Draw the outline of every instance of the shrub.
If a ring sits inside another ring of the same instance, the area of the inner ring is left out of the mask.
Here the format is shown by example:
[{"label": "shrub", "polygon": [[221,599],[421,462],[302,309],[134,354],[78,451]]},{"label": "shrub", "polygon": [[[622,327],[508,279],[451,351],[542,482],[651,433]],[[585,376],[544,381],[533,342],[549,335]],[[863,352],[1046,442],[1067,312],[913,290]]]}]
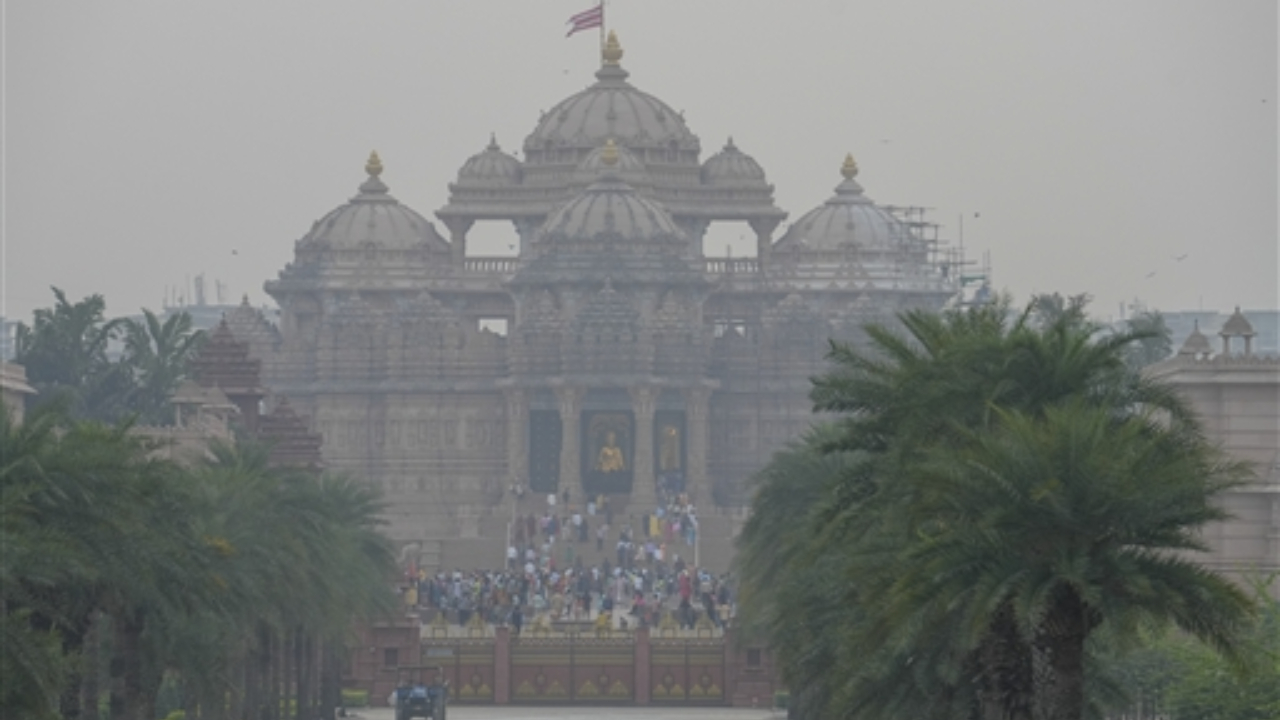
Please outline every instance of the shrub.
[{"label": "shrub", "polygon": [[788,691],[779,691],[774,693],[773,702],[773,708],[783,710],[788,709],[790,696]]}]

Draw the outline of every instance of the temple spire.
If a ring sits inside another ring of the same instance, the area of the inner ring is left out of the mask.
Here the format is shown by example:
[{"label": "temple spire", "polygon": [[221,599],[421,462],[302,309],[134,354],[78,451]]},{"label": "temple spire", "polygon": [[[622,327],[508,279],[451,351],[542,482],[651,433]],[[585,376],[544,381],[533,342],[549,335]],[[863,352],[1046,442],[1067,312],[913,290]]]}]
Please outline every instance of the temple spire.
[{"label": "temple spire", "polygon": [[613,138],[608,138],[600,153],[600,159],[606,166],[613,167],[619,162],[619,155],[617,147]]},{"label": "temple spire", "polygon": [[608,66],[618,66],[624,53],[622,48],[619,42],[615,31],[609,31],[606,41],[602,49],[602,57],[603,65]]},{"label": "temple spire", "polygon": [[859,169],[851,153],[847,153],[840,171],[843,177],[847,180],[852,180],[858,173]]}]

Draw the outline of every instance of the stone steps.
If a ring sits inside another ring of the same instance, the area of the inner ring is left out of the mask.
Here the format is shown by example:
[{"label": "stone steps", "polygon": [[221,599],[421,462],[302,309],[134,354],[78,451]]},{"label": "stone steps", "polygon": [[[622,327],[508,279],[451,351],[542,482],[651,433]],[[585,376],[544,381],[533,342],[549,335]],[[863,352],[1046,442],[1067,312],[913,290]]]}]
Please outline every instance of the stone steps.
[{"label": "stone steps", "polygon": [[[449,570],[497,569],[504,566],[512,508],[508,505],[488,508],[476,521],[476,536],[439,538],[422,543],[420,565],[430,571]],[[678,537],[667,545],[668,563],[678,554],[687,563],[693,563],[696,555],[699,565],[717,573],[729,570],[734,553],[733,540],[741,521],[739,516],[715,510],[699,519],[700,536],[697,551]],[[607,558],[612,565],[617,563],[616,544],[622,524],[630,524],[638,543],[644,541],[637,533],[641,516],[625,513],[625,505],[619,503],[624,508],[617,513],[602,550],[596,550],[595,531],[604,516],[586,516],[589,531],[587,542],[569,541],[573,559],[580,558],[588,566],[601,564]],[[527,499],[519,508],[521,518],[533,511],[537,518],[541,517],[540,507],[546,507],[543,497],[531,502]],[[557,567],[564,567],[569,557],[564,540],[556,540],[554,557]],[[540,533],[536,538],[539,546],[544,538]]]}]

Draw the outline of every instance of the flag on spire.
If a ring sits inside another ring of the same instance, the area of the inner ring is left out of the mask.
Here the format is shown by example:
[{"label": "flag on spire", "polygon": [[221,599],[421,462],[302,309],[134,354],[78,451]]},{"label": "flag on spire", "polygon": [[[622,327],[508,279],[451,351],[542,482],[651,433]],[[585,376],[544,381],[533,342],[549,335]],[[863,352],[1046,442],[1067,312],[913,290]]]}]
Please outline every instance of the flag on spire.
[{"label": "flag on spire", "polygon": [[593,28],[602,28],[604,12],[603,1],[600,4],[588,10],[575,14],[569,18],[568,23],[571,27],[566,35],[566,38],[580,31]]}]

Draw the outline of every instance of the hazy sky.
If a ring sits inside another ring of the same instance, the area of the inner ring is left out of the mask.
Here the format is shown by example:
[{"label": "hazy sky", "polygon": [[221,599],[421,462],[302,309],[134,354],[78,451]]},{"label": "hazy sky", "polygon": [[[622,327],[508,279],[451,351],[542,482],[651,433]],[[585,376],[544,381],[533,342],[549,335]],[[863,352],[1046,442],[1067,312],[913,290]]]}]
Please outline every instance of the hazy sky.
[{"label": "hazy sky", "polygon": [[[990,251],[996,284],[1022,298],[1033,291],[1092,292],[1104,316],[1135,297],[1162,309],[1278,307],[1276,0],[1077,0],[1054,2],[1015,0],[611,0],[606,21],[620,36],[632,83],[682,111],[708,157],[730,137],[762,164],[792,220],[830,196],[845,151],[857,156],[866,192],[878,202],[927,206],[954,241],[961,215],[970,257]],[[543,110],[591,83],[599,60],[595,32],[564,38],[565,20],[592,0],[360,1],[347,0],[61,3],[33,0],[4,4],[4,302],[15,319],[53,302],[47,286],[58,285],[76,297],[102,292],[113,315],[160,307],[165,289],[201,272],[259,303],[268,301],[261,288],[292,256],[293,243],[319,217],[354,194],[370,149],[380,151],[393,195],[428,216],[441,206],[461,164],[495,133],[503,148],[517,151]],[[475,254],[503,246],[512,229],[477,226]],[[708,245],[719,250],[747,230],[733,225],[713,231]]]}]

